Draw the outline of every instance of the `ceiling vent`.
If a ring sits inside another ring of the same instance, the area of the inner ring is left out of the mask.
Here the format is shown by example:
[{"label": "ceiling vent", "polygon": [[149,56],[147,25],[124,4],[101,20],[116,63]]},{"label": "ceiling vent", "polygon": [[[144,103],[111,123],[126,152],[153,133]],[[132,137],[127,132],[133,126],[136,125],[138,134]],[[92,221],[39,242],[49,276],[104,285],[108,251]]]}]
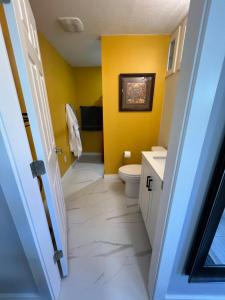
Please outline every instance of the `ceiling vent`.
[{"label": "ceiling vent", "polygon": [[59,17],[58,20],[60,24],[64,31],[74,33],[79,32],[83,32],[84,30],[84,26],[82,22],[79,18],[75,17]]}]

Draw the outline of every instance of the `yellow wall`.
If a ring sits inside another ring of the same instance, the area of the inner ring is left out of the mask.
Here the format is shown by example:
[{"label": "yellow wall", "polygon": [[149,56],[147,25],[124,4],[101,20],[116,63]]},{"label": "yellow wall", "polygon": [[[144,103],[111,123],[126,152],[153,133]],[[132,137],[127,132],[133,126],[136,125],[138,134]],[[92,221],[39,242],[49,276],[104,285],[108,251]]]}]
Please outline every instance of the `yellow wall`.
[{"label": "yellow wall", "polygon": [[[65,108],[65,104],[68,103],[72,104],[74,108],[76,108],[75,95],[75,85],[73,75],[73,69],[59,54],[55,49],[47,40],[43,35],[39,33],[39,40],[44,72],[51,115],[56,145],[58,147],[63,149],[63,154],[58,156],[61,174],[62,176],[74,160],[74,158],[69,149],[68,136],[66,121]],[[67,159],[66,163],[64,159],[65,155]]]},{"label": "yellow wall", "polygon": [[[102,106],[102,82],[101,67],[75,67],[73,71],[74,71],[74,75],[76,90],[76,102],[78,107],[77,111],[77,115],[79,120],[79,124],[81,124],[80,119],[80,106]],[[83,150],[85,152],[102,152],[102,131],[81,131],[81,135]]]},{"label": "yellow wall", "polygon": [[[102,76],[103,98],[104,134],[105,173],[110,174],[117,173],[120,166],[124,163],[140,163],[141,159],[141,151],[145,150],[149,150],[152,145],[156,145],[158,139],[164,92],[164,87],[168,47],[169,43],[169,36],[139,35],[131,35],[129,36],[106,36],[102,37]],[[118,78],[120,73],[156,73],[156,79],[152,112],[119,112],[118,107]],[[132,153],[132,158],[123,162],[123,150],[130,150]]]}]

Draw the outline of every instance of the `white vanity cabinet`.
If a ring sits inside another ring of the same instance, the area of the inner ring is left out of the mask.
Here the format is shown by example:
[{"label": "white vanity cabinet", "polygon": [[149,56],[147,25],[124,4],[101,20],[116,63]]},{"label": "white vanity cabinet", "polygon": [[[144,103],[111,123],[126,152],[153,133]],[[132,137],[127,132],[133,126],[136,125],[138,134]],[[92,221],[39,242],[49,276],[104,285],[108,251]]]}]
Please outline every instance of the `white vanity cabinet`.
[{"label": "white vanity cabinet", "polygon": [[148,186],[147,188],[148,179],[150,175],[150,167],[148,162],[143,158],[142,159],[142,170],[140,184],[139,203],[140,208],[145,225],[147,227],[148,212],[149,208],[150,198],[150,192]]},{"label": "white vanity cabinet", "polygon": [[154,156],[153,152],[142,152],[142,171],[140,185],[139,204],[149,238],[152,248],[153,246],[155,233],[160,201],[160,196],[162,188],[162,177],[157,171],[157,161],[154,165]]},{"label": "white vanity cabinet", "polygon": [[153,171],[151,176],[152,178],[151,186],[150,197],[146,226],[147,231],[149,236],[150,242],[153,248],[154,237],[155,237],[156,226],[159,209],[160,197],[162,185],[162,181],[161,180],[155,172]]}]

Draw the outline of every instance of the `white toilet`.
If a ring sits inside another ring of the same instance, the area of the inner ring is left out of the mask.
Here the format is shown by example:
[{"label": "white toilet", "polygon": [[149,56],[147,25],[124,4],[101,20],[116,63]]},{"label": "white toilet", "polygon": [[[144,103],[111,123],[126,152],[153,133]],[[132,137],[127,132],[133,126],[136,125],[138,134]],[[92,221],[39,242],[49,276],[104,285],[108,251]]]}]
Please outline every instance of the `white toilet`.
[{"label": "white toilet", "polygon": [[119,176],[125,183],[125,193],[127,197],[134,198],[138,198],[139,194],[139,188],[141,172],[141,165],[139,164],[133,164],[129,165],[125,165],[119,168]]},{"label": "white toilet", "polygon": [[[139,196],[139,189],[141,173],[141,165],[139,164],[131,164],[129,165],[125,165],[119,168],[119,176],[125,183],[125,195],[130,198],[138,198]],[[153,146],[151,149],[151,151],[158,151],[163,152],[161,151],[166,151],[166,149],[160,146]]]}]

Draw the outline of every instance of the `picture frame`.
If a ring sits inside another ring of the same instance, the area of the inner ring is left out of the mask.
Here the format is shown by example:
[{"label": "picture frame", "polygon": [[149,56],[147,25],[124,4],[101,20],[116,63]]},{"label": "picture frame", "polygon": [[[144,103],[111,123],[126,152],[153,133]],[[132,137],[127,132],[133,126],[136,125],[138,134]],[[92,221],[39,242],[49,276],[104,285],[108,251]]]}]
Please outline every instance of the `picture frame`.
[{"label": "picture frame", "polygon": [[170,41],[168,56],[167,69],[167,71],[166,76],[170,76],[171,74],[175,73],[176,69],[177,55],[178,57],[179,42],[180,36],[181,26],[179,26],[176,31],[172,34]]},{"label": "picture frame", "polygon": [[131,111],[135,112],[140,111],[138,112],[145,111],[152,111],[153,105],[154,89],[155,85],[155,81],[156,73],[130,73],[126,74],[119,74],[119,111]]}]

